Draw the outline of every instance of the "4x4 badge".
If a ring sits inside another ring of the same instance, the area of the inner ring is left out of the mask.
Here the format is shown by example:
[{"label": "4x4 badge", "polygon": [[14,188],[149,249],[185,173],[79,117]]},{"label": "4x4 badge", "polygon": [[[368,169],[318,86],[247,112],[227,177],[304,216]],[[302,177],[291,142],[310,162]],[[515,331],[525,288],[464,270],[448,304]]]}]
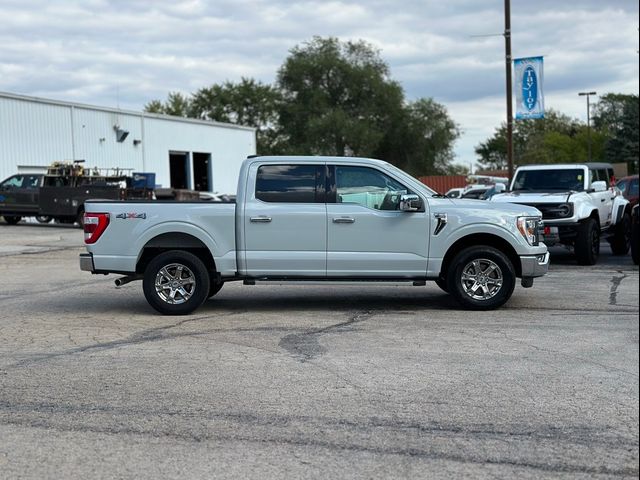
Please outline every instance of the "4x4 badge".
[{"label": "4x4 badge", "polygon": [[116,215],[116,218],[121,219],[146,219],[146,213],[138,213],[132,212],[134,213],[120,213]]}]

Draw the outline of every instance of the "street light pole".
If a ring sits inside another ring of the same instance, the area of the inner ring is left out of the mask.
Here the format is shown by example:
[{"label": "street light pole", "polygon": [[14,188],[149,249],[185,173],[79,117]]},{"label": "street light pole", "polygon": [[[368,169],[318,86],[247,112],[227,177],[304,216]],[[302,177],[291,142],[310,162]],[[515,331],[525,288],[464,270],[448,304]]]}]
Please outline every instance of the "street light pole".
[{"label": "street light pole", "polygon": [[590,96],[598,93],[593,91],[591,92],[579,92],[578,95],[581,96],[586,96],[587,102],[587,122],[588,144],[588,161],[591,162],[592,153],[591,144],[590,120]]}]

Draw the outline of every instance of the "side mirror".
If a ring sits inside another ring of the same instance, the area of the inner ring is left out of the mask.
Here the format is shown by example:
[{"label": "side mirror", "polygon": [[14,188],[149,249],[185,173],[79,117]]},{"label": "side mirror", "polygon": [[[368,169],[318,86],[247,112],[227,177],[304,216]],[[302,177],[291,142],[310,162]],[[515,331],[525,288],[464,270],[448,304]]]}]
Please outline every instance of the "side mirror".
[{"label": "side mirror", "polygon": [[594,192],[602,192],[607,190],[607,185],[605,181],[596,181],[592,183],[592,188]]},{"label": "side mirror", "polygon": [[502,183],[496,183],[495,186],[495,193],[502,193],[506,191],[506,185]]},{"label": "side mirror", "polygon": [[400,198],[400,210],[405,212],[416,211],[420,210],[420,200],[418,195],[412,194],[403,194]]}]

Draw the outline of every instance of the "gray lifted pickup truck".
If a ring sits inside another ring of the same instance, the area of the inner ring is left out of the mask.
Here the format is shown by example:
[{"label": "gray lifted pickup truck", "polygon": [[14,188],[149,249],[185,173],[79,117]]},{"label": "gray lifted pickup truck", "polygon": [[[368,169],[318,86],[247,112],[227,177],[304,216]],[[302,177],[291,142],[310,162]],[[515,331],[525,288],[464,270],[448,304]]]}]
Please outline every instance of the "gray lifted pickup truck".
[{"label": "gray lifted pickup truck", "polygon": [[163,314],[188,314],[220,290],[225,282],[242,279],[246,284],[274,281],[278,283],[308,281],[387,282],[423,285],[430,279],[456,298],[464,308],[487,309],[499,307],[511,297],[518,277],[525,288],[547,272],[549,257],[546,246],[539,242],[540,211],[528,206],[490,203],[478,200],[453,200],[437,194],[411,176],[384,161],[360,158],[324,157],[249,157],[241,167],[236,204],[87,201],[84,225],[87,251],[80,256],[80,269],[98,274],[119,273],[126,276],[115,281],[120,285],[133,280],[143,280],[143,291],[150,305]]}]

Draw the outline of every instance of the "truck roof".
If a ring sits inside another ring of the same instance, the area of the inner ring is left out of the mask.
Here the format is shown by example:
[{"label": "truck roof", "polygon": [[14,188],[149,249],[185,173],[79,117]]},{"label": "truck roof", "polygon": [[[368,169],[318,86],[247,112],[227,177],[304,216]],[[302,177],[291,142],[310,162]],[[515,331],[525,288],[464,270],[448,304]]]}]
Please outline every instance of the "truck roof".
[{"label": "truck roof", "polygon": [[382,160],[362,157],[316,156],[298,156],[294,155],[280,156],[263,156],[253,155],[246,158],[245,162],[253,163],[254,161],[267,162],[304,163],[324,163],[324,162],[337,164],[344,163],[351,163],[359,161],[381,165],[388,165],[388,162]]},{"label": "truck roof", "polygon": [[522,170],[529,169],[539,169],[543,168],[548,169],[563,169],[580,168],[601,169],[605,168],[609,169],[614,167],[610,163],[598,162],[584,162],[586,163],[564,164],[538,164],[524,165],[517,167]]}]

